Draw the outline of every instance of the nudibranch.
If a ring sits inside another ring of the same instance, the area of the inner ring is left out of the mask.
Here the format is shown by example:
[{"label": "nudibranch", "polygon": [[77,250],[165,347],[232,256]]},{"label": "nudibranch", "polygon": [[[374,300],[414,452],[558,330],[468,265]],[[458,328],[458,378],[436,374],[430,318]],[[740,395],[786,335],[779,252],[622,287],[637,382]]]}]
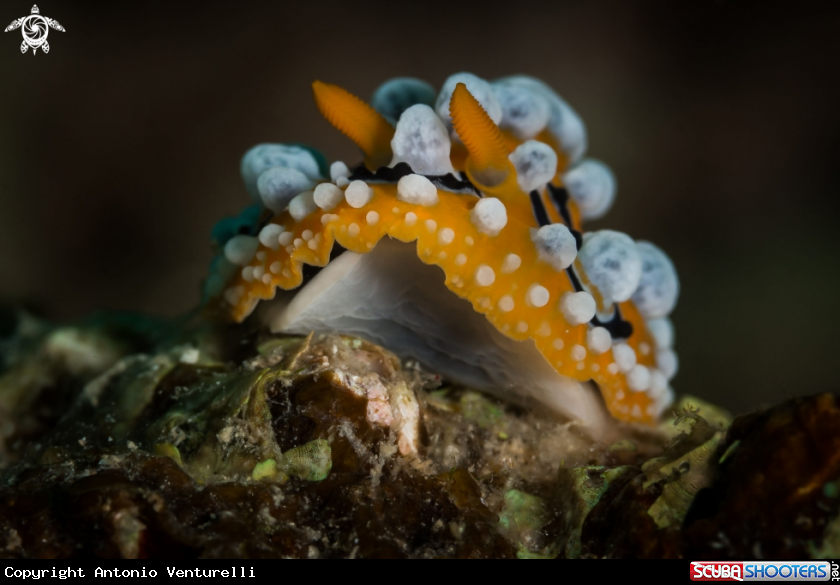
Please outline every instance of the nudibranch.
[{"label": "nudibranch", "polygon": [[376,91],[370,105],[339,87],[317,81],[313,85],[315,101],[325,119],[362,149],[363,162],[352,169],[342,162],[328,163],[317,151],[300,145],[262,144],[245,153],[241,168],[246,187],[259,205],[217,227],[214,236],[219,252],[205,290],[216,310],[240,322],[263,300],[259,313],[274,331],[301,333],[330,330],[365,337],[455,380],[527,403],[535,402],[597,428],[614,419],[652,424],[674,398],[669,382],[678,369],[669,314],[676,303],[679,285],[673,263],[657,246],[608,229],[583,234],[582,221],[601,218],[612,205],[617,184],[607,165],[585,157],[586,131],[578,115],[544,83],[522,75],[488,82],[466,72],[449,77],[438,94],[425,82],[404,77],[390,81]]}]

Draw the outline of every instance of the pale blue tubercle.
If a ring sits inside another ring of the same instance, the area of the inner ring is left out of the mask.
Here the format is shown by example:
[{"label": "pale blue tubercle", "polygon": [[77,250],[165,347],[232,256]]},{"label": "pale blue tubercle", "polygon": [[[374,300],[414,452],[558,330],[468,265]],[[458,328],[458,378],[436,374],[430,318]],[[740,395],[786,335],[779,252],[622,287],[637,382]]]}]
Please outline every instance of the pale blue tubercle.
[{"label": "pale blue tubercle", "polygon": [[594,159],[584,159],[567,171],[563,176],[563,181],[571,198],[578,204],[583,220],[594,220],[599,219],[607,213],[615,200],[616,192],[616,179],[610,168],[602,162]]},{"label": "pale blue tubercle", "polygon": [[256,203],[262,203],[257,184],[259,177],[267,170],[273,167],[283,167],[296,170],[303,174],[311,181],[317,181],[328,175],[328,168],[325,158],[317,150],[301,145],[267,144],[260,144],[248,150],[242,158],[240,169],[246,189]]},{"label": "pale blue tubercle", "polygon": [[401,117],[403,112],[412,106],[419,104],[430,106],[434,105],[437,93],[433,86],[426,82],[419,79],[408,77],[400,77],[389,80],[378,87],[371,100],[370,105],[387,119],[394,126]]},{"label": "pale blue tubercle", "polygon": [[569,158],[570,163],[578,161],[584,154],[587,148],[587,135],[585,127],[581,118],[558,94],[542,81],[528,76],[512,76],[499,79],[493,82],[493,87],[505,87],[525,90],[534,95],[541,97],[548,102],[549,112],[547,127]]}]

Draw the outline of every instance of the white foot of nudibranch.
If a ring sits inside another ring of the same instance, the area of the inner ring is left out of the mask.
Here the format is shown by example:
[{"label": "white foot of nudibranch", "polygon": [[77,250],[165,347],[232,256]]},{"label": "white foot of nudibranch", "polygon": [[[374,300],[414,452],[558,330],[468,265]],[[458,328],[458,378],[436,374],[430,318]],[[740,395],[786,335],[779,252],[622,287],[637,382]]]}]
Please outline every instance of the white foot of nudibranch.
[{"label": "white foot of nudibranch", "polygon": [[466,301],[446,290],[442,269],[424,264],[417,257],[416,246],[384,238],[370,254],[342,253],[302,288],[291,293],[282,293],[261,308],[273,331],[302,334],[337,331],[371,340],[406,358],[415,358],[431,371],[467,385],[525,405],[542,405],[560,416],[581,421],[588,433],[603,441],[615,431],[615,421],[608,413],[596,388],[591,383],[582,383],[558,374],[538,351],[531,340],[520,342],[504,336]]}]

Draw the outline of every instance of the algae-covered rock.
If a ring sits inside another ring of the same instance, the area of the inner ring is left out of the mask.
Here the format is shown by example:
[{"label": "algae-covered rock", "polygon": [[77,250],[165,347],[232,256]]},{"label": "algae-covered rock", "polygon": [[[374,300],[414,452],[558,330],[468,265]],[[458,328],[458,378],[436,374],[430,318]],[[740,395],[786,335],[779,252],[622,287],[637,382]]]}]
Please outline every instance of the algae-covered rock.
[{"label": "algae-covered rock", "polygon": [[840,410],[833,395],[797,400],[736,420],[713,406],[691,398],[658,431],[622,426],[622,436],[605,445],[593,441],[574,424],[498,401],[470,389],[452,386],[364,340],[339,336],[277,337],[250,326],[212,326],[187,320],[165,322],[125,315],[105,315],[59,328],[19,313],[0,344],[0,466],[0,555],[13,558],[292,557],[417,557],[524,558],[635,557],[664,558],[837,557],[840,541],[837,514],[840,504]]},{"label": "algae-covered rock", "polygon": [[320,481],[326,478],[332,468],[331,449],[328,441],[324,439],[317,439],[303,445],[289,450],[283,456],[283,470],[289,475],[310,481]]},{"label": "algae-covered rock", "polygon": [[761,412],[736,418],[719,449],[720,459],[713,482],[698,493],[684,522],[686,553],[696,558],[769,558],[790,559],[810,557],[835,559],[840,553],[835,536],[840,498],[836,487],[840,472],[840,406],[837,395],[825,394],[814,397],[794,399]]}]

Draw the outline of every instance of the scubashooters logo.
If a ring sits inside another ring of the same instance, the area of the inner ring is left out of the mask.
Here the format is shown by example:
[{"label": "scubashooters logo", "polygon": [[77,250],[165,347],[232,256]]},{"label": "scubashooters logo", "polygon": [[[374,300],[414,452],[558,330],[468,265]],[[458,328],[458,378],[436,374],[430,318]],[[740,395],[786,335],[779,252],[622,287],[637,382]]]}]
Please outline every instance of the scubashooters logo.
[{"label": "scubashooters logo", "polygon": [[696,581],[819,581],[838,580],[837,573],[837,563],[830,563],[826,561],[794,561],[764,562],[758,561],[736,562],[721,562],[693,561],[690,568],[690,580]]},{"label": "scubashooters logo", "polygon": [[22,53],[26,53],[30,47],[34,56],[39,47],[44,53],[48,53],[50,49],[47,39],[49,29],[52,28],[61,32],[65,32],[65,29],[55,20],[40,15],[40,11],[36,4],[32,6],[31,15],[14,20],[3,32],[7,32],[21,28],[23,38],[23,42],[20,48]]}]

